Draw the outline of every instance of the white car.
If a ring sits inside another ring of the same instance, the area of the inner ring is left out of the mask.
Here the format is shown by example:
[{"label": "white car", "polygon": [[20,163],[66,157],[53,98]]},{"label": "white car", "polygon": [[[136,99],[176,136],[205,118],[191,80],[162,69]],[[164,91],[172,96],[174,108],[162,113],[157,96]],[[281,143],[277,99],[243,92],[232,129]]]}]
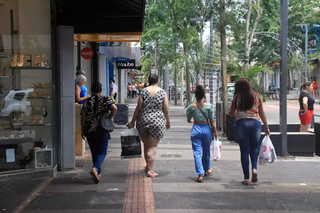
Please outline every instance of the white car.
[{"label": "white car", "polygon": [[4,99],[2,102],[2,110],[0,116],[9,116],[11,113],[16,112],[22,112],[26,114],[28,117],[31,113],[32,109],[30,101],[27,101],[27,97],[30,96],[28,97],[32,96],[34,89],[28,89],[24,90],[17,90],[19,91],[11,90],[9,93]]}]

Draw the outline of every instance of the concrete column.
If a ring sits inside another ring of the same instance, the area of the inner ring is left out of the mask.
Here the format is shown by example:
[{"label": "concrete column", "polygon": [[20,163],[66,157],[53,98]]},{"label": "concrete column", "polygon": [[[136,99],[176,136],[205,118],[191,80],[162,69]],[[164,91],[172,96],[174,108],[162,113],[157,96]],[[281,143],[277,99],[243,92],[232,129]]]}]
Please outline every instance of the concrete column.
[{"label": "concrete column", "polygon": [[169,93],[169,84],[168,86],[169,80],[169,73],[168,69],[164,69],[163,72],[163,88],[166,92],[168,96]]},{"label": "concrete column", "polygon": [[98,69],[99,73],[98,78],[99,76],[99,81],[102,85],[102,95],[107,95],[107,88],[109,84],[108,85],[108,81],[106,81],[107,77],[106,66],[106,57],[103,53],[103,55],[99,55],[98,57],[99,63]]},{"label": "concrete column", "polygon": [[124,103],[125,101],[127,88],[125,83],[126,81],[126,72],[123,70],[119,69],[118,72],[118,97],[120,98],[116,98],[119,100],[119,103]]}]

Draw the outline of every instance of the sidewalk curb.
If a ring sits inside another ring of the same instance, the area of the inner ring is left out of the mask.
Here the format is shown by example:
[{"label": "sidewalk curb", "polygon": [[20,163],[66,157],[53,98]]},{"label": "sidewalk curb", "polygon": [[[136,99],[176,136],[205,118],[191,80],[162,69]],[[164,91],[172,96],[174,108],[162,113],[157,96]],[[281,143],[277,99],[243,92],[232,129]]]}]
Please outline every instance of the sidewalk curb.
[{"label": "sidewalk curb", "polygon": [[23,201],[21,205],[17,207],[17,209],[12,212],[15,213],[19,213],[24,210],[37,195],[37,194],[45,188],[54,178],[53,176],[42,181],[39,185],[39,186],[34,189],[27,198]]}]

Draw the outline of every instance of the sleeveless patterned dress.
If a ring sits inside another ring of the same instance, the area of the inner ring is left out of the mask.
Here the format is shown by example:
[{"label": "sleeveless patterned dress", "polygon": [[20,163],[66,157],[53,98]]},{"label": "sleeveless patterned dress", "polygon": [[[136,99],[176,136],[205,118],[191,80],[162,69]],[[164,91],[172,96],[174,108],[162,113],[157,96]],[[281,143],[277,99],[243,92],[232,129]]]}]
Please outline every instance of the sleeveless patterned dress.
[{"label": "sleeveless patterned dress", "polygon": [[138,116],[136,125],[139,133],[141,135],[148,133],[152,135],[152,137],[159,139],[163,138],[166,128],[166,121],[163,110],[163,106],[165,98],[166,93],[165,91],[161,89],[152,97],[148,90],[145,88],[141,90],[141,94],[140,94],[143,100],[143,104]]}]

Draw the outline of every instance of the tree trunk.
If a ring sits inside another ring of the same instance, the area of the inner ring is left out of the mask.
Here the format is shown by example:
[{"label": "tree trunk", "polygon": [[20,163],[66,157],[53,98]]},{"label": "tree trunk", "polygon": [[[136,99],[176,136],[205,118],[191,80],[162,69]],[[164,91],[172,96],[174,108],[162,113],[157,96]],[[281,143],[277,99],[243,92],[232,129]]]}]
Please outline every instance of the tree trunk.
[{"label": "tree trunk", "polygon": [[196,73],[196,83],[195,81],[197,87],[198,84],[199,86],[200,77],[199,79],[200,74],[200,70],[197,70]]},{"label": "tree trunk", "polygon": [[227,50],[226,38],[225,21],[225,3],[226,5],[225,0],[220,0],[221,13],[220,18],[220,25],[221,45],[221,71],[222,81],[223,107],[223,131],[225,135],[227,130],[226,127],[226,117],[228,113],[228,102],[227,83],[227,64],[226,60]]},{"label": "tree trunk", "polygon": [[186,69],[186,83],[187,101],[187,105],[191,104],[190,103],[191,98],[190,83],[189,65],[188,60],[188,56],[187,58],[188,52],[188,48],[186,44],[184,42],[183,44],[185,57],[186,59],[185,63]]},{"label": "tree trunk", "polygon": [[245,39],[245,70],[249,69],[249,57],[250,53],[249,46],[249,30],[250,22],[252,7],[252,0],[247,0],[248,2],[248,9],[246,18],[246,22]]},{"label": "tree trunk", "polygon": [[260,8],[260,0],[256,0],[256,3],[257,5],[255,10],[257,14],[254,24],[254,25],[251,31],[249,31],[250,21],[252,9],[252,0],[248,0],[248,10],[246,20],[246,24],[245,43],[245,70],[248,70],[249,68],[249,58],[251,50],[253,39],[257,25],[261,17],[261,15],[263,10],[264,9]]}]

